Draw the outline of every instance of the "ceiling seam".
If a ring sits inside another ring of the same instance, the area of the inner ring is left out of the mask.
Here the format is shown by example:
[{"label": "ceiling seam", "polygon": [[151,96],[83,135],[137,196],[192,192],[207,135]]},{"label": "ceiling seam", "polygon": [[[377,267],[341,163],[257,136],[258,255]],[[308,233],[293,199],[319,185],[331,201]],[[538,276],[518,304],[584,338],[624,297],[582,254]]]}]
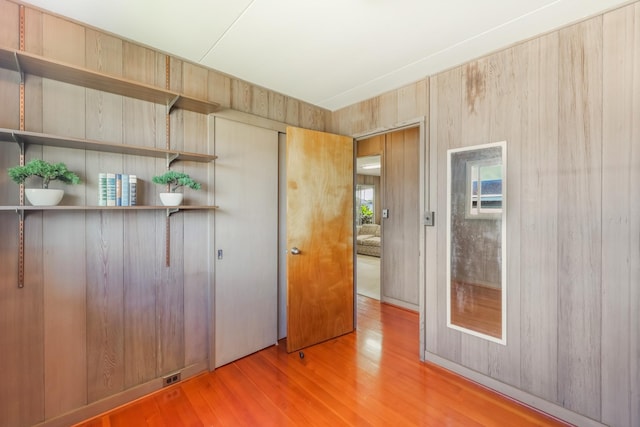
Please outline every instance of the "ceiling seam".
[{"label": "ceiling seam", "polygon": [[251,0],[250,2],[225,30],[221,35],[211,46],[205,53],[198,61],[198,63],[202,63],[202,62],[212,51],[225,37],[227,34],[245,14],[254,3],[257,0]]}]

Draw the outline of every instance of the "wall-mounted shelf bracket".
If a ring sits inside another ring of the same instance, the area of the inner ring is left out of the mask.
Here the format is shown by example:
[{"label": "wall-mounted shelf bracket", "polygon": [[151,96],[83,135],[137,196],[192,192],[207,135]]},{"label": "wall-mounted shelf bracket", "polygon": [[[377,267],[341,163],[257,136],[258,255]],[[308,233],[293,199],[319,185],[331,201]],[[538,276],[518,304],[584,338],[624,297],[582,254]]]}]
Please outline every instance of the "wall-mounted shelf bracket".
[{"label": "wall-mounted shelf bracket", "polygon": [[178,95],[170,101],[167,106],[167,115],[171,114],[171,112],[173,109],[177,101],[180,99],[180,95]]},{"label": "wall-mounted shelf bracket", "polygon": [[14,133],[12,133],[12,137],[14,141],[20,148],[20,156],[24,156],[25,152],[25,144],[21,136]]},{"label": "wall-mounted shelf bracket", "polygon": [[180,155],[179,153],[167,153],[166,156],[166,165],[167,169],[169,169],[172,162],[178,159]]},{"label": "wall-mounted shelf bracket", "polygon": [[173,214],[178,212],[181,210],[178,208],[167,208],[166,212],[167,216],[168,217],[169,217]]},{"label": "wall-mounted shelf bracket", "polygon": [[25,74],[21,66],[17,52],[14,52],[14,57],[16,65],[16,69],[18,70],[20,77],[20,84],[24,84],[25,82]]}]

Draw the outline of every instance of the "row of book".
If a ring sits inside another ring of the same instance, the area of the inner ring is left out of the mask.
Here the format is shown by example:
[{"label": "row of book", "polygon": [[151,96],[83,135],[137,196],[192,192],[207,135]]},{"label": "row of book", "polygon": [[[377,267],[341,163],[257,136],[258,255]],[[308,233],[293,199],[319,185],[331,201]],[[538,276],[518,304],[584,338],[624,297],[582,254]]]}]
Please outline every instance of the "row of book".
[{"label": "row of book", "polygon": [[137,203],[137,175],[114,173],[99,173],[98,188],[99,193],[98,206],[135,206]]}]

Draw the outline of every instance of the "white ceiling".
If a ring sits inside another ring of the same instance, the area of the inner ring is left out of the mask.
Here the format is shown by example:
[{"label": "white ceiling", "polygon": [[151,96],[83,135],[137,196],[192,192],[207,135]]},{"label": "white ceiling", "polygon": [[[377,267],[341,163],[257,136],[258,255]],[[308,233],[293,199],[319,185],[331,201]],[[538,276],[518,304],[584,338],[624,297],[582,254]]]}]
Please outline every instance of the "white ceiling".
[{"label": "white ceiling", "polygon": [[372,156],[358,157],[356,164],[357,174],[379,176],[381,175],[381,156],[379,155]]},{"label": "white ceiling", "polygon": [[332,111],[391,90],[514,43],[630,2],[625,0],[271,0],[29,0],[25,2],[148,46]]}]

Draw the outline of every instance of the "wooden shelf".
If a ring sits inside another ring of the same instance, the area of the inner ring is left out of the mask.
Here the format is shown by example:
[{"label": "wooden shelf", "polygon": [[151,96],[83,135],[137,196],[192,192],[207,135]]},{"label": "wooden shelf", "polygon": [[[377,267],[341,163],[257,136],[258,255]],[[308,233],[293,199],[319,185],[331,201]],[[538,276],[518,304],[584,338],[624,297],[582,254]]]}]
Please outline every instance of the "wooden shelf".
[{"label": "wooden shelf", "polygon": [[[25,212],[56,211],[85,211],[147,211],[152,210],[157,211],[161,210],[166,212],[167,220],[171,215],[181,211],[192,210],[215,210],[219,206],[199,205],[161,206],[149,206],[145,205],[135,206],[74,206],[70,205],[44,206],[21,206],[0,206],[0,212],[4,211],[6,212],[11,211],[17,213],[20,219],[20,223],[23,224]],[[167,256],[167,267],[169,264],[169,259]]]},{"label": "wooden shelf", "polygon": [[29,211],[80,211],[125,210],[135,211],[138,210],[173,210],[177,211],[182,210],[214,210],[218,208],[218,206],[206,205],[200,205],[158,206],[149,205],[127,206],[80,206],[68,205],[46,206],[18,206],[0,206],[0,211],[12,211],[16,212]]},{"label": "wooden shelf", "polygon": [[24,73],[98,90],[164,105],[170,108],[179,108],[205,114],[209,114],[219,110],[220,106],[216,103],[186,96],[182,94],[142,83],[76,66],[25,52],[7,48],[0,48],[0,67],[19,72],[23,77]]},{"label": "wooden shelf", "polygon": [[0,128],[0,141],[51,146],[78,149],[84,149],[97,151],[151,157],[163,158],[169,161],[178,160],[200,162],[206,163],[215,160],[218,156],[156,148],[121,144],[89,140],[77,138],[56,136],[48,134]]}]

